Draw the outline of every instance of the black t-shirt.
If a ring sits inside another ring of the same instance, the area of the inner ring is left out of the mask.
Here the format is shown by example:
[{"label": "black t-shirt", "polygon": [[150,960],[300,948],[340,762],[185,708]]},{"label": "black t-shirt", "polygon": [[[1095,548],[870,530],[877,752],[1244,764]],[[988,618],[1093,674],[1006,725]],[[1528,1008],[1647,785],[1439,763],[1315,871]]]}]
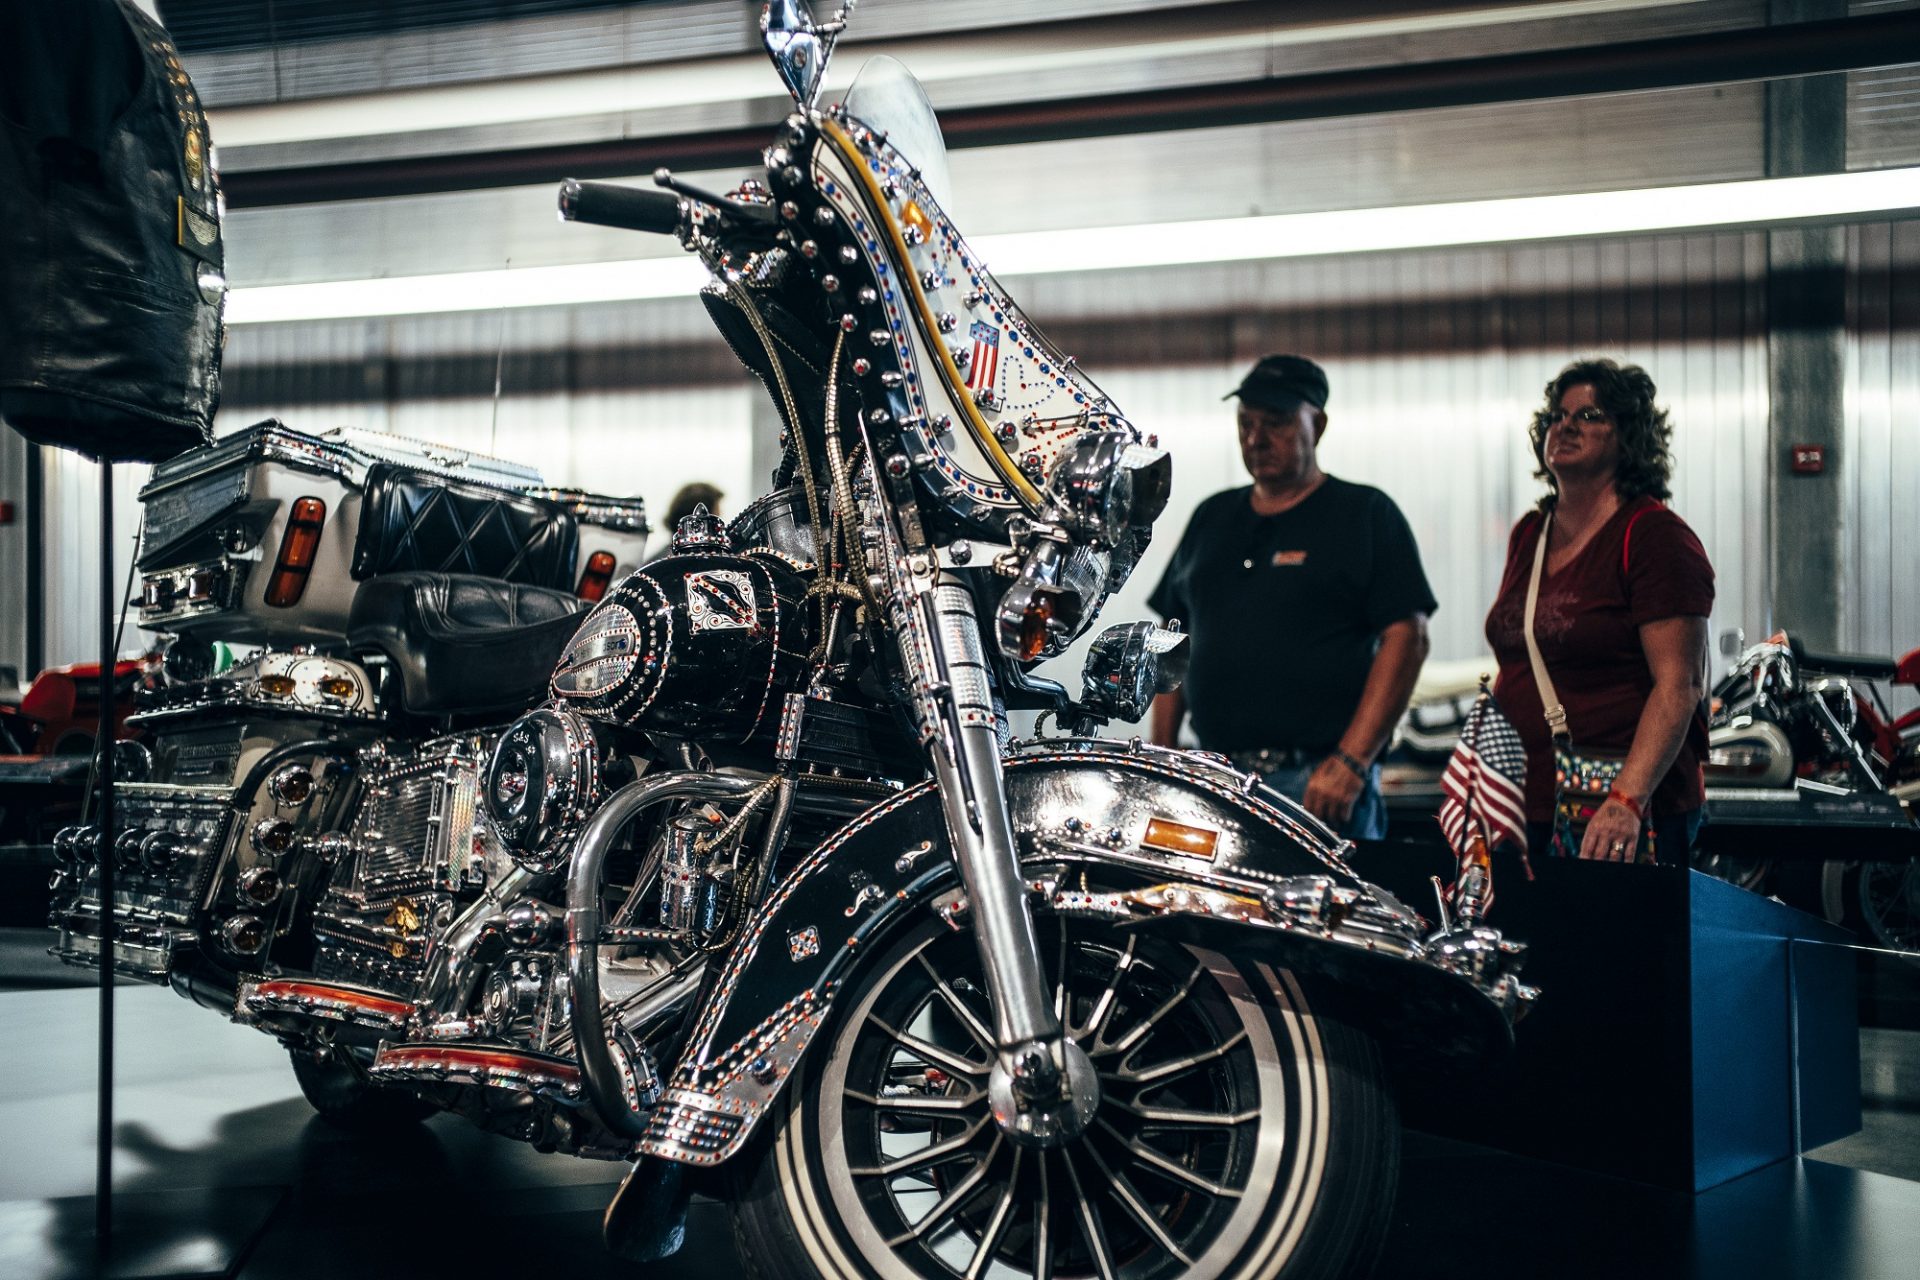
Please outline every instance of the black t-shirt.
[{"label": "black t-shirt", "polygon": [[1253,512],[1250,486],[1217,493],[1198,506],[1149,605],[1166,619],[1181,619],[1191,636],[1191,667],[1183,690],[1196,733],[1206,749],[1229,752],[1267,747],[1323,750],[1335,747],[1357,707],[1382,630],[1395,621],[1436,609],[1412,532],[1393,500],[1377,489],[1328,477],[1310,496],[1288,511],[1266,517]]}]

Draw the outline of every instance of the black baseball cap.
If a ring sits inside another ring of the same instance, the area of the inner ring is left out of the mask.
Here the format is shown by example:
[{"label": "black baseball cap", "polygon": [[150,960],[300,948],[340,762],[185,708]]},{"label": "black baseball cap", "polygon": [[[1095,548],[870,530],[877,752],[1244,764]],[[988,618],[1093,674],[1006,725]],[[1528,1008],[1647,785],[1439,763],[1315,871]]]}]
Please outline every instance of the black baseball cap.
[{"label": "black baseball cap", "polygon": [[1314,362],[1298,355],[1277,354],[1264,357],[1255,364],[1237,388],[1227,394],[1223,399],[1238,397],[1244,402],[1279,413],[1291,413],[1303,402],[1324,410],[1329,388],[1325,372]]}]

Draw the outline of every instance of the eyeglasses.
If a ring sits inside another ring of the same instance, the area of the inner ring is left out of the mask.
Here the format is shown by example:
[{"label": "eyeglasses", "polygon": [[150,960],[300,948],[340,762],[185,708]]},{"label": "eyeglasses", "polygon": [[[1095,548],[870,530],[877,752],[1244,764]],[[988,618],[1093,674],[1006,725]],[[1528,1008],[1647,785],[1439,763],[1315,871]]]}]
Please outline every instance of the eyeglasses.
[{"label": "eyeglasses", "polygon": [[1607,423],[1611,421],[1610,416],[1603,410],[1594,406],[1587,406],[1571,413],[1564,409],[1557,409],[1548,414],[1546,420],[1549,425],[1558,425],[1570,419],[1580,423],[1590,425]]}]

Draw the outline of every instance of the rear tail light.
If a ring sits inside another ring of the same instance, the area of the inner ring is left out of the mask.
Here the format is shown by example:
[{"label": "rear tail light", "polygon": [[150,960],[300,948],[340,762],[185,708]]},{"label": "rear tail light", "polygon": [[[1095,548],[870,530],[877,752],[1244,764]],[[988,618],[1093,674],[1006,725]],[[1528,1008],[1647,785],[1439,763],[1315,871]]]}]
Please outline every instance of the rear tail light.
[{"label": "rear tail light", "polygon": [[576,593],[582,599],[590,603],[595,603],[602,599],[610,584],[615,567],[615,559],[612,553],[603,550],[592,553],[587,560]]},{"label": "rear tail light", "polygon": [[264,600],[269,606],[283,608],[297,604],[304,593],[322,535],[326,511],[325,501],[314,497],[303,497],[294,502]]}]

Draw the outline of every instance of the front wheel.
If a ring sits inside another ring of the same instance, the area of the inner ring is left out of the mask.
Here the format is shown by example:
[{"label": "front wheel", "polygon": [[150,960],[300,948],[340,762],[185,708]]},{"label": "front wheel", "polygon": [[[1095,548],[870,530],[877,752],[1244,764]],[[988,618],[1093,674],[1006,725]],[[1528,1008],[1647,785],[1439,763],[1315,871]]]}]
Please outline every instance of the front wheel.
[{"label": "front wheel", "polygon": [[739,1189],[734,1212],[747,1268],[763,1280],[937,1280],[1019,1276],[1215,1280],[1366,1276],[1374,1268],[1391,1216],[1399,1161],[1399,1120],[1375,1044],[1365,1035],[1317,1010],[1291,973],[1084,922],[1038,921],[1063,1023],[1096,1065],[1104,1097],[1082,1138],[1052,1151],[1017,1146],[991,1121],[986,1094],[992,1020],[973,938],[929,919],[889,951],[806,1059]]}]

